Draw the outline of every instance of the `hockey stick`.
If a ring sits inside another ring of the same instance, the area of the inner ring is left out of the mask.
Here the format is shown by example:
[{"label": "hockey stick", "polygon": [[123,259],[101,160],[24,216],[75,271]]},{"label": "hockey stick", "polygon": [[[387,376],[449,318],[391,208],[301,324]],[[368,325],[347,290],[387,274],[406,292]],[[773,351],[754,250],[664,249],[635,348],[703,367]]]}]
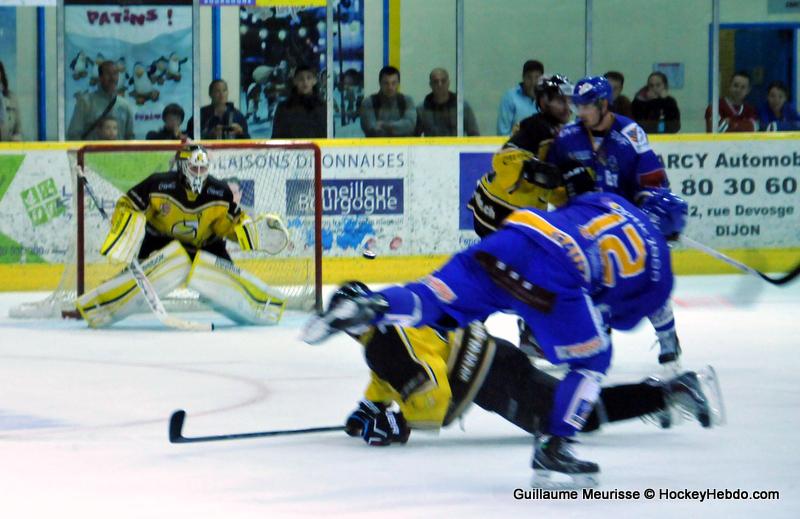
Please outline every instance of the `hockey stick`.
[{"label": "hockey stick", "polygon": [[779,286],[789,283],[800,274],[800,264],[796,265],[792,270],[782,276],[776,278],[771,277],[716,250],[685,235],[681,235],[680,241],[688,246],[704,252],[742,271],[761,278],[769,283]]},{"label": "hockey stick", "polygon": [[283,436],[313,433],[343,431],[345,426],[328,426],[300,429],[277,430],[258,432],[193,437],[186,437],[182,435],[182,430],[186,415],[185,410],[177,410],[170,416],[169,431],[169,439],[170,443],[189,443],[219,441],[243,439],[277,436]]},{"label": "hockey stick", "polygon": [[[130,263],[128,267],[133,276],[136,283],[144,296],[147,303],[153,313],[161,323],[168,327],[178,329],[190,331],[212,331],[214,327],[213,323],[202,323],[184,320],[169,314],[165,308],[155,289],[146,275],[137,259],[135,257]],[[77,177],[105,221],[109,221],[110,219],[94,193],[87,179],[81,171]]]}]

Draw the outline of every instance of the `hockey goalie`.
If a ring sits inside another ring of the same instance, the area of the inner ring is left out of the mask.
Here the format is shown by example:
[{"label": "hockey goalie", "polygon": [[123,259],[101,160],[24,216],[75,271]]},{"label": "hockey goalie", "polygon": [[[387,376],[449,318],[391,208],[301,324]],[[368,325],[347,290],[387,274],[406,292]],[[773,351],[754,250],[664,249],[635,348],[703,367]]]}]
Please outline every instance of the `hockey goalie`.
[{"label": "hockey goalie", "polygon": [[[111,222],[110,230],[100,252],[112,262],[125,266],[136,258],[159,296],[163,297],[183,285],[197,292],[205,304],[240,324],[275,324],[281,319],[286,300],[278,290],[270,287],[257,277],[233,264],[227,249],[226,241],[237,242],[242,251],[263,250],[274,255],[288,245],[288,234],[280,218],[274,215],[261,215],[253,219],[240,209],[229,186],[224,182],[209,175],[209,155],[205,148],[196,144],[186,144],[177,153],[171,171],[153,174],[132,188],[118,200]],[[108,326],[130,315],[148,311],[147,302],[129,269],[125,268],[119,274],[78,298],[77,308],[90,327],[97,328]]]}]

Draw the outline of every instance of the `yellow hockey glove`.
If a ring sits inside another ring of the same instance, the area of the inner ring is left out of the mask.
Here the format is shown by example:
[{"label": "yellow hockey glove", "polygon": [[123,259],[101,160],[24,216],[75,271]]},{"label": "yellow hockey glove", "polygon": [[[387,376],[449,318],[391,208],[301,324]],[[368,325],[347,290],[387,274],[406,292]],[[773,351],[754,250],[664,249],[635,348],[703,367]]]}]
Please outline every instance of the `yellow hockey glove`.
[{"label": "yellow hockey glove", "polygon": [[146,217],[142,212],[132,210],[123,206],[118,206],[112,218],[111,228],[107,237],[100,250],[101,254],[106,256],[112,261],[126,264],[130,263],[138,252],[145,235]]}]

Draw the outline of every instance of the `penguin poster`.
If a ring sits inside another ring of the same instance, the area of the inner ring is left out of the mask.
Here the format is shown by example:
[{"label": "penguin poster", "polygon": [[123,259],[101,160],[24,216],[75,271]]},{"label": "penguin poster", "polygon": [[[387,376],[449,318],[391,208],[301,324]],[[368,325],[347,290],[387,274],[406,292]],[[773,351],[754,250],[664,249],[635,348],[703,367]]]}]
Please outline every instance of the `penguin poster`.
[{"label": "penguin poster", "polygon": [[192,68],[192,0],[120,0],[111,5],[108,0],[65,0],[65,118],[71,120],[77,100],[82,96],[89,96],[99,88],[98,67],[104,61],[113,61],[118,77],[115,94],[132,108],[134,115],[134,133],[136,139],[144,139],[148,132],[162,128],[161,114],[168,104],[177,103],[189,114],[193,103]]}]

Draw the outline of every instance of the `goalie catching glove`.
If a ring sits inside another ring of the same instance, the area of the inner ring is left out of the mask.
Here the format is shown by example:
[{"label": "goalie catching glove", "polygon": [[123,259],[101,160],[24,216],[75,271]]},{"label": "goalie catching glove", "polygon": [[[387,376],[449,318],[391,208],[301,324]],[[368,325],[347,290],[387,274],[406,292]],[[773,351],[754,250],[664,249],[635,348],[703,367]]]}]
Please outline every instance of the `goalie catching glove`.
[{"label": "goalie catching glove", "polygon": [[350,436],[355,437],[359,436],[368,444],[372,446],[385,446],[395,443],[406,443],[410,434],[410,429],[402,413],[390,410],[383,404],[364,399],[359,402],[359,407],[349,415],[345,424],[345,432]]},{"label": "goalie catching glove", "polygon": [[265,213],[258,215],[255,219],[245,216],[239,224],[235,226],[234,231],[239,245],[242,251],[264,251],[272,255],[278,254],[289,245],[289,233],[280,217],[274,214]]},{"label": "goalie catching glove", "polygon": [[100,250],[101,254],[107,256],[111,261],[129,264],[134,258],[138,252],[145,235],[146,218],[143,212],[136,211],[124,206],[118,206],[112,218],[111,228],[107,237]]}]

